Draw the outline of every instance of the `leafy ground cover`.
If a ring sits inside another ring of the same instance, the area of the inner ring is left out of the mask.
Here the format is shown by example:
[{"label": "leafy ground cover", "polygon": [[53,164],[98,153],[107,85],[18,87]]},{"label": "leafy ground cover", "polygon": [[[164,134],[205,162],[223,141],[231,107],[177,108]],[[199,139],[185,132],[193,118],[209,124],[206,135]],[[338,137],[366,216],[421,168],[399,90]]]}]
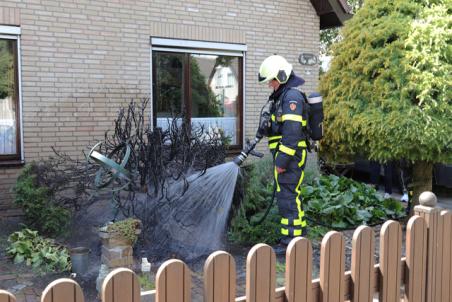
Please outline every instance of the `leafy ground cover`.
[{"label": "leafy ground cover", "polygon": [[379,224],[389,219],[399,219],[405,216],[405,209],[401,203],[393,199],[385,199],[372,187],[345,177],[339,177],[335,175],[329,175],[314,179],[310,184],[303,186],[301,190],[303,198],[305,201],[305,211],[307,215],[311,220],[336,229],[343,229],[354,228],[362,224],[369,225]]},{"label": "leafy ground cover", "polygon": [[71,267],[69,252],[67,249],[55,243],[53,240],[42,237],[35,231],[26,228],[24,229],[13,233],[9,236],[8,241],[10,243],[7,249],[6,248],[7,255],[11,257],[15,263],[24,263],[34,269],[44,271],[42,272],[57,271],[69,271]]},{"label": "leafy ground cover", "polygon": [[[308,221],[308,238],[313,239],[321,237],[329,230],[336,230],[353,229],[360,225],[373,225],[382,223],[389,219],[399,219],[405,216],[405,208],[400,202],[393,199],[384,199],[372,186],[344,177],[339,177],[335,175],[320,175],[314,163],[306,168],[304,185],[302,185],[301,192],[305,214]],[[275,201],[269,210],[273,192],[273,186],[272,161],[270,157],[253,164],[244,171],[244,197],[240,206],[235,212],[229,232],[229,238],[234,242],[249,244],[264,242],[268,244],[275,244],[280,236],[278,231],[280,227],[279,222],[280,218]],[[268,209],[268,216],[262,220],[266,213]]]}]

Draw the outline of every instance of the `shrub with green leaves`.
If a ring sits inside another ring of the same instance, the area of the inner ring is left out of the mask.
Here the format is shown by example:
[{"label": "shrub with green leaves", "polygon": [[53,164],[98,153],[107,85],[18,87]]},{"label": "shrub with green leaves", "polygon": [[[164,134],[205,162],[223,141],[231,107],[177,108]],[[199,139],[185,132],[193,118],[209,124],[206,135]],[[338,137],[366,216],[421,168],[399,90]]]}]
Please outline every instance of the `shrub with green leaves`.
[{"label": "shrub with green leaves", "polygon": [[[303,200],[303,206],[308,223],[308,238],[317,238],[322,236],[330,229],[353,229],[362,224],[371,225],[390,219],[397,219],[405,216],[405,209],[401,203],[392,199],[385,199],[371,186],[343,177],[332,175],[320,177],[317,165],[313,162],[306,166],[305,175],[305,181],[301,189],[301,193]],[[267,158],[257,161],[244,172],[245,189],[244,198],[239,208],[236,212],[232,220],[229,232],[229,238],[233,241],[248,244],[263,242],[273,244],[279,240],[280,218],[275,201],[266,219],[259,223],[265,214],[272,197],[273,185],[272,162],[271,158]]]},{"label": "shrub with green leaves", "polygon": [[107,224],[106,230],[111,233],[117,233],[129,241],[131,245],[135,244],[138,238],[137,230],[141,229],[142,225],[140,220],[131,218],[126,218],[128,219],[121,220],[108,225]]},{"label": "shrub with green leaves", "polygon": [[242,243],[251,243],[264,242],[270,244],[276,243],[280,236],[277,231],[279,224],[279,217],[277,208],[275,203],[268,216],[261,224],[254,225],[261,220],[267,209],[272,197],[274,180],[273,179],[273,163],[271,157],[266,157],[256,161],[245,169],[242,169],[244,185],[244,196],[243,200],[231,221],[229,233],[229,237],[232,241]]},{"label": "shrub with green leaves", "polygon": [[452,101],[451,77],[452,67],[452,33],[451,0],[366,0],[353,18],[346,23],[342,30],[342,40],[333,47],[333,57],[330,68],[320,81],[320,89],[324,99],[324,138],[321,145],[323,154],[336,161],[341,161],[359,156],[383,162],[404,159],[413,162],[413,178],[414,202],[418,200],[417,196],[423,191],[432,189],[432,169],[434,163],[445,163],[452,162]]},{"label": "shrub with green leaves", "polygon": [[37,181],[37,176],[34,169],[34,163],[27,165],[23,168],[14,188],[15,198],[15,203],[21,207],[24,213],[26,224],[30,227],[36,229],[40,232],[47,235],[59,235],[66,231],[70,218],[70,212],[69,210],[57,205],[52,202],[54,192],[45,185],[40,185]]},{"label": "shrub with green leaves", "polygon": [[[260,223],[259,223],[267,210],[272,198],[274,185],[273,162],[271,157],[268,156],[260,160],[257,160],[243,171],[244,175],[244,198],[240,206],[232,220],[229,232],[229,238],[233,241],[241,243],[253,243],[264,242],[268,244],[274,244],[280,239],[280,218],[276,204],[276,199],[267,217]],[[308,161],[305,170],[304,182],[311,182],[315,177],[319,176],[319,169],[315,160]]]},{"label": "shrub with green leaves", "polygon": [[[304,209],[307,217],[324,225],[339,229],[354,228],[362,224],[371,225],[379,223],[389,219],[397,219],[405,216],[405,210],[401,203],[393,199],[384,199],[373,187],[350,179],[345,177],[340,177],[333,175],[317,178],[309,185],[303,186],[301,190],[304,202]],[[309,224],[316,224],[310,221]]]},{"label": "shrub with green leaves", "polygon": [[38,232],[26,228],[24,229],[13,233],[8,237],[9,246],[6,251],[8,255],[12,258],[15,263],[21,263],[25,262],[26,266],[31,266],[35,269],[40,269],[44,271],[68,271],[71,269],[71,265],[69,253],[67,249],[58,245],[52,240],[44,238],[38,235]]}]

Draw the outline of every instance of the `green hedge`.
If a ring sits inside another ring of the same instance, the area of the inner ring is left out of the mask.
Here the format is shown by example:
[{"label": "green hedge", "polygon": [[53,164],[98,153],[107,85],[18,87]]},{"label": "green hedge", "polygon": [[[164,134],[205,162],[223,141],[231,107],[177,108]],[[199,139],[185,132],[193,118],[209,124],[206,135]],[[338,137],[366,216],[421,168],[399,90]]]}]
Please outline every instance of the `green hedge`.
[{"label": "green hedge", "polygon": [[37,181],[37,176],[34,167],[35,163],[32,163],[25,166],[21,172],[14,187],[15,199],[15,203],[21,207],[24,213],[25,221],[28,226],[39,231],[39,232],[49,236],[60,235],[66,231],[71,217],[69,210],[57,205],[52,202],[54,193],[47,187],[43,185],[39,185]]}]

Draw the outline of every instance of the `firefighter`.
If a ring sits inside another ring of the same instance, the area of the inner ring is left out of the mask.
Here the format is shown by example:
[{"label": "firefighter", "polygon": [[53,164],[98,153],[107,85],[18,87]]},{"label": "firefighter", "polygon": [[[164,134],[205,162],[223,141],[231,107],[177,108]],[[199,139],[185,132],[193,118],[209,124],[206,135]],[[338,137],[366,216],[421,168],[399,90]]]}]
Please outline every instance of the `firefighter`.
[{"label": "firefighter", "polygon": [[258,78],[260,83],[266,83],[273,91],[270,97],[275,102],[271,112],[271,127],[268,134],[269,148],[274,158],[274,173],[276,188],[276,194],[278,209],[281,217],[280,226],[281,239],[280,246],[285,247],[294,237],[306,235],[306,221],[304,215],[300,187],[303,180],[306,160],[307,134],[307,113],[305,109],[304,95],[296,87],[300,86],[305,82],[302,78],[294,74],[292,66],[282,56],[272,55],[264,60],[260,67]]}]

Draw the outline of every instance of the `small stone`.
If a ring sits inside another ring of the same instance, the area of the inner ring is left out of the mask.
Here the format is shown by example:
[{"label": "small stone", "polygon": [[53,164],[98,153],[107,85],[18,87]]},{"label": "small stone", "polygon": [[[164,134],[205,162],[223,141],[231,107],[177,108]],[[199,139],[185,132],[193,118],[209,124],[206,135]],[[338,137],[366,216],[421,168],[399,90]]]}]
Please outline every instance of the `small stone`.
[{"label": "small stone", "polygon": [[22,284],[23,284],[30,287],[33,286],[33,282],[29,281],[23,281]]},{"label": "small stone", "polygon": [[424,206],[431,207],[435,207],[437,204],[437,198],[435,194],[431,192],[427,191],[422,193],[421,193],[419,197],[419,203]]},{"label": "small stone", "polygon": [[12,293],[16,293],[27,287],[27,285],[22,284],[18,284],[14,286],[9,290],[7,291],[10,291]]}]

